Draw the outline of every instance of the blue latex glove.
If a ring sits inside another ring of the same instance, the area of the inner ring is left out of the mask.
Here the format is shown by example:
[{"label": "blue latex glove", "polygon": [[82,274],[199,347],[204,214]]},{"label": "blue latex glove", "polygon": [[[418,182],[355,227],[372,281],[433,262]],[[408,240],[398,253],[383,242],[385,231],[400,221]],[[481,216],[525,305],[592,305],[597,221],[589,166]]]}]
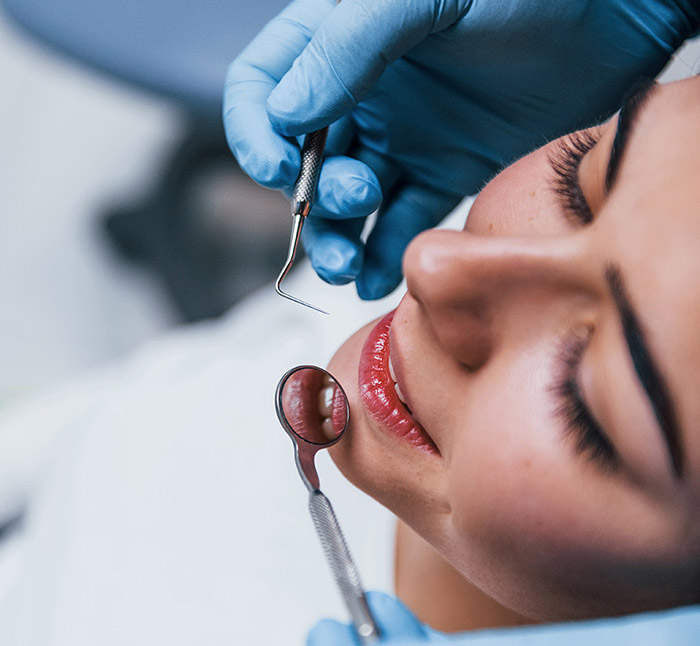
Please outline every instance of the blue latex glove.
[{"label": "blue latex glove", "polygon": [[[436,632],[420,624],[412,613],[400,602],[391,596],[379,593],[368,593],[368,602],[376,621],[384,632],[380,643],[396,646],[415,646],[429,644],[442,644],[446,646],[563,646],[672,646],[697,646],[700,640],[700,607],[696,606],[668,611],[586,622],[556,624],[520,629],[491,630],[451,635]],[[359,642],[350,626],[330,620],[323,620],[312,629],[307,640],[307,646],[359,646]]]},{"label": "blue latex glove", "polygon": [[[641,76],[656,76],[674,50],[700,26],[698,3],[689,0],[343,0],[336,8],[334,0],[296,0],[265,28],[230,66],[226,89],[224,119],[228,141],[243,170],[263,186],[289,190],[298,175],[299,155],[297,136],[333,122],[315,208],[305,230],[304,243],[316,272],[328,282],[339,284],[356,279],[359,296],[368,300],[390,293],[401,279],[401,259],[405,246],[418,232],[437,223],[466,195],[474,193],[503,165],[557,136],[613,113],[627,90]],[[364,249],[360,237],[365,218],[381,201],[381,213]]]},{"label": "blue latex glove", "polygon": [[[367,595],[367,600],[373,616],[381,632],[381,644],[424,644],[444,642],[446,637],[421,624],[407,607],[395,597],[380,592],[370,591]],[[307,646],[353,646],[361,644],[353,627],[330,619],[323,619],[310,632],[307,639]]]}]

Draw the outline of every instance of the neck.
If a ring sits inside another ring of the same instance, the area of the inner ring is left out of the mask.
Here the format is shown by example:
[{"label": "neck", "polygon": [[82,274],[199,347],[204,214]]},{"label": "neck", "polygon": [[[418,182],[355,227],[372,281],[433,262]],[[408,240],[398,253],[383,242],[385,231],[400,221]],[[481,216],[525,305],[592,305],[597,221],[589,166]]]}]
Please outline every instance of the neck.
[{"label": "neck", "polygon": [[465,579],[462,575],[444,560],[432,547],[400,520],[397,524],[394,565],[396,594],[416,615],[420,621],[439,631],[452,632],[521,625],[534,622],[499,604]]}]

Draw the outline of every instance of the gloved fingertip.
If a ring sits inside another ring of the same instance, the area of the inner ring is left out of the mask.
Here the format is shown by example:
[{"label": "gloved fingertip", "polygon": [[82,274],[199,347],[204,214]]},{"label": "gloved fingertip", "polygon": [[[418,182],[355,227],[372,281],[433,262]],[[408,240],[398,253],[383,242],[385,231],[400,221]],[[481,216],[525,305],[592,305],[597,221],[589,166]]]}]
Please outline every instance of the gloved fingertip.
[{"label": "gloved fingertip", "polygon": [[396,597],[381,591],[368,591],[366,595],[368,603],[373,612],[379,616],[391,616],[395,618],[397,613],[410,619],[415,623],[419,625],[419,623],[413,614],[404,603]]},{"label": "gloved fingertip", "polygon": [[339,199],[339,210],[344,210],[348,217],[361,217],[365,216],[379,208],[382,201],[382,192],[376,177],[370,178],[365,177],[351,176],[343,179],[338,187]]},{"label": "gloved fingertip", "polygon": [[353,629],[349,626],[333,620],[327,619],[322,619],[312,628],[307,637],[306,646],[328,646],[332,644],[339,646],[355,646],[358,642]]},{"label": "gloved fingertip", "polygon": [[397,276],[396,272],[373,271],[365,268],[356,279],[356,287],[359,297],[363,300],[377,300],[388,295],[398,286],[402,279],[400,271]]},{"label": "gloved fingertip", "polygon": [[382,190],[378,179],[372,169],[358,160],[343,156],[331,156],[324,161],[318,186],[317,203],[324,211],[324,217],[337,220],[345,220],[355,218],[365,218],[376,210],[382,204]]},{"label": "gloved fingertip", "polygon": [[381,188],[373,182],[364,178],[355,176],[342,178],[334,177],[329,179],[323,178],[319,184],[318,195],[318,204],[324,208],[324,217],[331,219],[342,220],[357,218],[365,218],[381,206],[382,198]]},{"label": "gloved fingertip", "polygon": [[[328,64],[325,55],[316,60],[309,49],[306,55],[302,55],[291,70],[284,76],[267,97],[266,104],[267,117],[278,132],[287,136],[295,136],[315,130],[334,122],[350,111],[355,106],[355,101],[332,72],[329,76]],[[318,79],[324,79],[326,83],[319,83]]]},{"label": "gloved fingertip", "polygon": [[388,594],[376,591],[369,591],[367,595],[367,601],[380,628],[393,638],[416,639],[423,643],[423,639],[427,636],[427,631],[414,614],[406,605],[397,598]]},{"label": "gloved fingertip", "polygon": [[358,248],[350,244],[336,244],[332,245],[326,245],[321,249],[314,249],[310,254],[313,268],[322,280],[333,285],[343,285],[355,280],[361,269],[362,255]]},{"label": "gloved fingertip", "polygon": [[281,189],[293,184],[298,173],[298,166],[287,160],[282,160],[281,162],[273,163],[259,163],[254,166],[250,165],[245,169],[248,173],[257,183],[266,188],[275,189]]},{"label": "gloved fingertip", "polygon": [[312,114],[313,106],[300,101],[303,97],[296,96],[296,92],[288,92],[286,89],[289,84],[283,79],[280,83],[269,95],[266,102],[266,109],[268,118],[274,129],[279,133],[285,136],[297,136],[316,129],[304,117]]},{"label": "gloved fingertip", "polygon": [[366,599],[372,610],[379,612],[386,611],[390,609],[394,609],[397,605],[404,606],[396,597],[381,591],[375,590],[370,590],[366,592]]},{"label": "gloved fingertip", "polygon": [[248,148],[242,148],[237,151],[237,157],[240,167],[257,183],[267,188],[280,189],[293,184],[299,171],[300,157],[298,150],[292,146],[278,145],[274,147],[270,146],[271,150],[261,153]]}]

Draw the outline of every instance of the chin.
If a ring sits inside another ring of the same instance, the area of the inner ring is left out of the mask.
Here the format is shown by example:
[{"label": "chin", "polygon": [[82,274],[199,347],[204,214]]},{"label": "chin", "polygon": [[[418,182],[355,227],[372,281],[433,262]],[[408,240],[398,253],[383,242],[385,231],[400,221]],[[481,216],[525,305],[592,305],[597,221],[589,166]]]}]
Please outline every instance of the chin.
[{"label": "chin", "polygon": [[332,459],[343,475],[353,484],[369,495],[377,499],[381,504],[385,503],[373,491],[372,465],[373,448],[370,443],[366,429],[368,422],[361,402],[358,379],[359,362],[362,346],[379,318],[364,326],[347,339],[330,360],[327,369],[343,387],[348,398],[350,409],[350,417],[349,424],[341,441],[329,449]]},{"label": "chin", "polygon": [[439,542],[444,533],[448,515],[444,505],[437,502],[436,492],[441,490],[443,482],[440,464],[434,457],[405,441],[379,429],[364,405],[360,393],[359,368],[362,349],[373,328],[385,317],[380,317],[361,328],[344,343],[329,362],[328,369],[344,388],[350,405],[350,421],[342,440],[329,449],[332,459],[341,472],[350,482],[400,518],[431,543]]}]

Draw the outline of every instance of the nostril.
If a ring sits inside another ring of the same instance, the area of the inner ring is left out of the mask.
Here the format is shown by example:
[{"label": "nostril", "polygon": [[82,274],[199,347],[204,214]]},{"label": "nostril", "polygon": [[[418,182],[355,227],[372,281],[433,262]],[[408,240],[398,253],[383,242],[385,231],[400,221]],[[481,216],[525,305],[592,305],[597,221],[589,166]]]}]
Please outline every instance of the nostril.
[{"label": "nostril", "polygon": [[482,308],[472,308],[468,305],[463,307],[438,305],[433,301],[425,302],[408,295],[404,300],[405,308],[409,303],[414,302],[414,319],[423,330],[423,334],[434,339],[434,343],[447,355],[451,357],[461,368],[472,373],[481,368],[489,361],[494,345],[493,325]]},{"label": "nostril", "polygon": [[472,319],[461,317],[451,320],[447,317],[443,317],[439,322],[433,322],[432,326],[442,348],[469,372],[474,372],[482,368],[488,361],[492,353],[493,344],[489,334]]},{"label": "nostril", "polygon": [[418,304],[423,319],[427,322],[431,332],[445,352],[468,370],[478,370],[488,359],[492,345],[491,338],[492,324],[491,318],[493,289],[489,275],[484,272],[484,267],[475,266],[472,251],[471,239],[466,239],[464,232],[444,231],[428,231],[417,237],[407,249],[404,260],[404,269],[409,294]]}]

